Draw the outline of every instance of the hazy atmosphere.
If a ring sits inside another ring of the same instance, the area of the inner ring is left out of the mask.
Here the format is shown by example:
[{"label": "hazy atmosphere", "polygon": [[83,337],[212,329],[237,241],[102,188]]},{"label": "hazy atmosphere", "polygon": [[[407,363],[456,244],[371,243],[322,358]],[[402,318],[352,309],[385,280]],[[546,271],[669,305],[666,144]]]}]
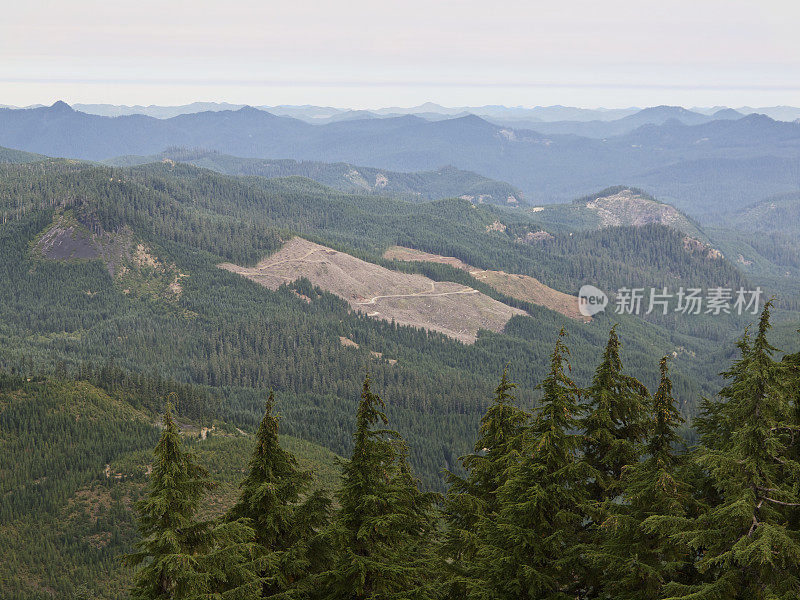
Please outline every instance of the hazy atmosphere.
[{"label": "hazy atmosphere", "polygon": [[254,104],[312,104],[359,108],[414,105],[429,101],[452,106],[495,104],[535,106],[552,104],[617,107],[675,104],[687,106],[800,104],[800,38],[797,34],[800,4],[789,0],[718,0],[658,2],[625,0],[548,2],[536,1],[352,1],[341,3],[302,0],[295,2],[228,1],[118,2],[75,0],[68,2],[6,2],[0,29],[0,91],[3,104],[49,104],[56,100],[126,104],[181,104],[199,100]]}]

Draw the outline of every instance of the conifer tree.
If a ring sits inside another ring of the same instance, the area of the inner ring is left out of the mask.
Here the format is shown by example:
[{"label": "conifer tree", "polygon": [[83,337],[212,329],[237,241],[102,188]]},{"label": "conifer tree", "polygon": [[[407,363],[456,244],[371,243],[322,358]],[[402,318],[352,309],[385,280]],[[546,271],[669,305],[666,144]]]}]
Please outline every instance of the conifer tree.
[{"label": "conifer tree", "polygon": [[510,466],[521,458],[522,430],[531,415],[514,405],[516,400],[511,393],[516,386],[508,380],[507,370],[504,370],[492,402],[481,421],[480,436],[475,444],[473,453],[461,459],[467,476],[463,477],[448,471],[449,490],[445,502],[446,527],[443,551],[447,566],[448,592],[450,598],[464,598],[468,591],[480,578],[476,564],[476,556],[480,543],[477,533],[478,523],[484,520],[494,520],[499,509],[498,491],[506,481]]},{"label": "conifer tree", "polygon": [[664,583],[676,577],[681,570],[686,570],[690,558],[684,547],[669,537],[675,517],[686,517],[693,504],[691,492],[685,478],[685,454],[677,454],[682,442],[676,428],[684,421],[676,408],[666,356],[660,362],[660,382],[652,403],[653,425],[644,460],[624,468],[621,483],[621,497],[606,502],[605,512],[607,516],[601,527],[598,545],[590,551],[591,557],[601,568],[603,573],[602,594],[604,598],[639,600],[656,600],[661,597],[661,590]]},{"label": "conifer tree", "polygon": [[146,495],[137,505],[139,528],[142,538],[138,545],[138,551],[128,557],[131,563],[143,565],[137,571],[131,596],[136,600],[187,598],[198,596],[208,589],[208,579],[196,557],[207,536],[207,524],[196,522],[196,512],[204,492],[212,487],[207,471],[197,463],[192,455],[182,451],[178,431],[168,407],[164,417],[164,430],[154,452],[154,458]]},{"label": "conifer tree", "polygon": [[649,392],[639,381],[623,372],[620,354],[621,344],[614,325],[612,329],[600,363],[596,370],[590,386],[584,393],[587,398],[586,415],[581,424],[584,432],[583,455],[585,461],[596,474],[586,482],[589,495],[589,518],[584,524],[583,540],[586,545],[587,568],[584,593],[590,598],[597,597],[602,587],[603,571],[591,557],[603,543],[603,534],[598,527],[606,518],[605,509],[609,502],[620,494],[622,472],[625,467],[636,463],[640,458],[649,425]]},{"label": "conifer tree", "polygon": [[594,474],[590,466],[580,459],[582,436],[577,432],[581,413],[579,390],[570,377],[569,351],[564,341],[566,334],[562,328],[552,354],[549,375],[537,386],[543,393],[534,422],[524,433],[524,456],[520,462],[511,466],[509,478],[501,487],[498,494],[500,506],[496,520],[483,520],[478,526],[486,543],[479,549],[478,562],[484,574],[482,584],[472,591],[470,598],[506,600],[575,598],[580,591],[579,535],[584,517],[586,497],[585,481]]},{"label": "conifer tree", "polygon": [[428,599],[434,597],[434,567],[429,545],[433,543],[435,523],[432,510],[436,495],[419,491],[405,460],[398,433],[375,426],[387,425],[384,401],[370,390],[370,377],[366,376],[357,413],[352,458],[344,465],[341,489],[338,498],[340,507],[330,533],[336,554],[332,567],[317,578],[319,597],[330,600],[403,599]]},{"label": "conifer tree", "polygon": [[586,461],[600,474],[591,487],[593,501],[600,503],[617,495],[623,467],[637,463],[642,451],[642,444],[647,436],[649,424],[649,393],[644,385],[634,378],[623,373],[620,354],[621,344],[614,325],[611,330],[601,363],[597,368],[590,387],[585,391],[589,401],[587,414],[582,424],[585,434],[584,453]]},{"label": "conifer tree", "polygon": [[198,596],[198,600],[261,600],[263,585],[259,572],[259,552],[254,540],[255,533],[250,524],[249,519],[240,519],[235,521],[215,521],[210,523],[210,528],[202,554],[198,556],[198,562],[208,583],[208,591]]},{"label": "conifer tree", "polygon": [[[790,390],[790,401],[795,409],[795,419],[800,425],[800,352],[783,357],[782,361]],[[800,451],[800,447],[797,447],[798,451]]]},{"label": "conifer tree", "polygon": [[742,356],[724,376],[728,381],[716,402],[705,401],[705,415],[697,421],[703,444],[697,455],[696,461],[705,470],[719,494],[719,502],[690,522],[678,537],[701,554],[696,566],[706,579],[691,585],[674,582],[664,588],[670,597],[699,599],[722,598],[741,599],[796,598],[800,596],[800,532],[790,526],[790,513],[800,505],[798,490],[799,463],[793,456],[792,446],[798,436],[798,428],[790,399],[791,391],[785,366],[772,359],[775,349],[768,341],[771,301],[763,309],[755,338],[745,335],[738,344]]},{"label": "conifer tree", "polygon": [[207,471],[197,463],[193,455],[182,450],[179,433],[168,406],[164,418],[164,430],[154,452],[152,471],[146,494],[137,504],[141,540],[137,545],[137,551],[126,558],[130,564],[139,565],[130,595],[134,600],[224,598],[234,600],[254,600],[259,597],[260,586],[252,564],[252,529],[242,521],[215,526],[210,522],[197,520],[197,510],[204,494],[213,487]]},{"label": "conifer tree", "polygon": [[325,545],[319,533],[329,519],[330,501],[322,490],[310,491],[312,474],[300,468],[295,457],[280,446],[278,436],[279,421],[273,413],[275,399],[272,390],[266,402],[265,412],[256,436],[256,444],[249,462],[249,471],[240,486],[241,492],[237,502],[228,513],[227,520],[249,519],[255,532],[255,539],[260,551],[259,569],[263,582],[263,596],[269,597],[287,590],[302,588],[307,575],[320,570],[326,557]]}]

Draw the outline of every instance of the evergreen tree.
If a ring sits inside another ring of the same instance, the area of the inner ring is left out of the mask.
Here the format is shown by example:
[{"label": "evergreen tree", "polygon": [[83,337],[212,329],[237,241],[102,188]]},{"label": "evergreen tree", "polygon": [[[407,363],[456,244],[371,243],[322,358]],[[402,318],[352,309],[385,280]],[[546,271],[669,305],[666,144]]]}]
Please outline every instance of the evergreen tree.
[{"label": "evergreen tree", "polygon": [[323,491],[308,492],[313,478],[311,473],[300,468],[295,457],[280,446],[278,436],[278,418],[273,414],[274,394],[270,391],[265,412],[256,436],[256,444],[249,462],[249,471],[240,486],[241,492],[237,502],[227,515],[227,520],[249,519],[255,532],[255,540],[261,552],[260,569],[263,580],[263,596],[268,597],[288,590],[301,588],[305,576],[320,569],[325,556],[325,548],[319,532],[327,524],[331,503]]},{"label": "evergreen tree", "polygon": [[659,598],[663,584],[676,576],[682,570],[686,570],[689,557],[684,548],[668,536],[675,517],[686,517],[693,502],[689,486],[685,480],[685,454],[678,454],[682,441],[676,430],[684,422],[676,407],[666,356],[660,362],[661,379],[652,403],[653,423],[652,432],[646,447],[646,459],[623,468],[621,484],[621,497],[606,502],[605,512],[607,516],[601,527],[598,546],[593,549],[591,558],[601,567],[603,574],[603,596],[607,598],[638,600],[655,600]]},{"label": "evergreen tree", "polygon": [[510,466],[521,458],[522,430],[530,415],[514,405],[516,400],[511,393],[516,385],[509,382],[506,369],[495,391],[494,399],[481,421],[480,436],[475,444],[473,453],[460,459],[467,476],[463,477],[448,471],[449,490],[445,503],[446,528],[443,549],[448,571],[449,598],[464,598],[468,591],[481,578],[475,562],[480,543],[476,534],[479,522],[495,519],[499,508],[498,491],[506,482]]},{"label": "evergreen tree", "polygon": [[791,513],[800,505],[798,490],[799,463],[793,455],[793,445],[799,432],[790,396],[786,366],[773,360],[774,347],[768,342],[771,301],[763,309],[755,339],[751,340],[747,334],[738,342],[742,357],[724,375],[728,382],[715,402],[705,401],[706,412],[698,422],[703,445],[697,454],[697,462],[708,474],[720,497],[718,503],[689,523],[679,537],[701,554],[696,566],[705,578],[702,582],[690,585],[674,582],[666,586],[667,595],[677,598],[720,598],[743,599],[800,598],[800,532],[790,526]]},{"label": "evergreen tree", "polygon": [[649,426],[649,392],[638,380],[622,372],[622,363],[620,355],[621,344],[614,325],[612,329],[600,363],[596,370],[590,386],[584,393],[588,398],[586,415],[581,424],[584,432],[583,457],[596,474],[586,482],[589,495],[588,513],[590,518],[584,523],[583,541],[586,545],[587,566],[595,566],[586,570],[585,592],[588,597],[597,597],[602,587],[603,577],[602,568],[590,557],[602,545],[604,533],[598,527],[606,518],[605,510],[609,503],[620,494],[623,469],[639,461]]},{"label": "evergreen tree", "polygon": [[586,461],[599,473],[599,477],[591,485],[592,499],[599,504],[617,495],[623,468],[638,461],[642,451],[642,444],[648,434],[649,420],[649,393],[644,385],[634,378],[623,373],[620,354],[621,344],[614,325],[612,329],[600,364],[597,368],[590,387],[585,391],[588,398],[588,413],[582,424],[585,434],[584,453]]},{"label": "evergreen tree", "polygon": [[485,519],[478,525],[486,544],[480,548],[478,558],[484,581],[472,594],[471,598],[507,600],[575,598],[579,590],[579,534],[584,516],[586,497],[585,481],[593,475],[592,468],[579,457],[583,436],[577,433],[581,411],[579,390],[570,377],[569,351],[564,341],[565,333],[562,329],[552,354],[549,374],[538,387],[543,393],[534,423],[524,432],[524,453],[521,462],[511,465],[508,479],[499,490],[500,508],[496,520]]},{"label": "evergreen tree", "polygon": [[212,522],[196,520],[197,510],[205,492],[213,487],[207,471],[197,463],[193,455],[182,450],[179,433],[168,407],[164,416],[164,430],[154,452],[152,471],[146,494],[137,504],[141,539],[137,546],[139,550],[127,557],[129,563],[139,565],[130,596],[136,600],[220,598],[235,600],[254,600],[259,597],[260,587],[252,565],[252,544],[253,532],[246,522],[239,521],[214,526]]},{"label": "evergreen tree", "polygon": [[211,522],[203,552],[198,558],[198,562],[208,583],[208,592],[198,595],[198,600],[261,600],[263,584],[259,574],[259,552],[254,540],[255,533],[247,518],[234,521]]},{"label": "evergreen tree", "polygon": [[387,424],[384,401],[370,390],[370,379],[366,376],[357,413],[352,458],[344,465],[341,490],[338,497],[340,508],[330,533],[336,554],[332,567],[320,575],[317,587],[321,598],[336,600],[428,599],[434,596],[434,569],[431,552],[435,525],[432,506],[436,498],[434,494],[420,492],[410,473],[396,432],[374,427]]},{"label": "evergreen tree", "polygon": [[[795,419],[800,425],[800,352],[784,356],[782,363],[784,366],[790,389],[790,399],[795,409]],[[797,447],[798,451],[800,451],[800,447]]]},{"label": "evergreen tree", "polygon": [[192,598],[208,590],[209,578],[203,571],[198,555],[208,536],[208,524],[196,521],[196,513],[204,492],[213,487],[206,470],[197,463],[192,455],[182,450],[178,431],[168,407],[164,417],[164,430],[154,452],[154,458],[146,495],[137,505],[139,528],[142,538],[138,545],[138,551],[128,558],[133,564],[142,564],[136,574],[131,595],[136,600]]}]

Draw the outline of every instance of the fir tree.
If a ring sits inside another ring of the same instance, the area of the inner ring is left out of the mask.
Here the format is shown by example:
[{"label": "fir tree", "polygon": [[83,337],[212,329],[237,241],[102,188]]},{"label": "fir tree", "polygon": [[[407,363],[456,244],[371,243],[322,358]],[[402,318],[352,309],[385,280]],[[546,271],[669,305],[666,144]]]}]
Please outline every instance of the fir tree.
[{"label": "fir tree", "polygon": [[263,579],[263,595],[267,597],[289,590],[302,588],[306,576],[320,569],[326,557],[325,545],[319,533],[329,520],[330,502],[323,491],[308,492],[313,478],[311,473],[300,468],[295,457],[280,446],[278,435],[278,418],[273,414],[274,394],[270,391],[264,416],[260,424],[246,477],[240,485],[241,491],[238,501],[227,515],[227,520],[249,519],[255,532],[255,540],[262,554],[260,558],[260,572]]},{"label": "fir tree", "polygon": [[685,454],[678,454],[682,441],[676,430],[684,422],[675,405],[666,356],[660,362],[661,379],[652,404],[653,422],[652,433],[646,445],[646,460],[624,467],[621,483],[621,497],[606,502],[606,518],[601,527],[598,544],[591,553],[591,558],[601,567],[603,574],[602,594],[605,598],[639,600],[655,600],[659,598],[663,584],[687,569],[690,556],[682,546],[670,538],[671,526],[676,517],[686,517],[693,501],[689,487],[685,480]]},{"label": "fir tree", "polygon": [[579,390],[570,377],[569,351],[564,341],[565,333],[562,329],[552,354],[549,374],[538,387],[543,393],[534,423],[524,433],[524,458],[509,468],[509,477],[499,490],[500,509],[496,520],[483,520],[478,526],[486,543],[480,549],[478,558],[485,580],[469,597],[484,599],[517,600],[547,598],[575,598],[579,590],[579,535],[584,516],[586,497],[585,481],[593,475],[591,467],[579,459],[582,437],[578,432],[581,410]]},{"label": "fir tree", "polygon": [[139,566],[135,576],[131,597],[136,600],[171,599],[228,598],[232,600],[254,600],[259,597],[260,586],[252,565],[252,529],[242,521],[215,526],[210,521],[197,521],[197,510],[204,494],[213,487],[207,471],[197,463],[193,455],[182,450],[179,433],[168,407],[164,417],[164,430],[154,452],[152,471],[146,494],[137,504],[141,539],[137,546],[138,551],[127,557],[129,563]]},{"label": "fir tree", "polygon": [[649,420],[649,393],[644,385],[634,378],[623,373],[620,353],[621,345],[614,325],[612,329],[600,364],[597,368],[590,387],[585,391],[588,398],[588,413],[582,424],[585,433],[584,454],[586,460],[600,475],[591,486],[593,500],[600,503],[617,495],[623,467],[637,463],[642,451],[642,444],[648,434]]},{"label": "fir tree", "polygon": [[697,421],[704,447],[697,452],[697,462],[708,474],[720,497],[719,502],[687,525],[686,529],[678,537],[701,554],[696,566],[705,578],[701,583],[686,586],[677,581],[666,586],[667,595],[677,598],[720,598],[743,599],[800,598],[800,533],[790,526],[790,515],[800,504],[798,485],[800,465],[794,457],[792,447],[798,432],[785,366],[772,359],[775,349],[768,341],[771,301],[763,309],[755,339],[751,340],[747,334],[738,343],[742,356],[724,376],[728,381],[716,402],[705,401],[705,415]]},{"label": "fir tree", "polygon": [[514,405],[516,400],[511,393],[516,385],[509,382],[506,369],[495,391],[494,399],[481,421],[480,436],[475,444],[473,453],[461,459],[466,476],[462,477],[448,471],[449,490],[445,503],[446,528],[443,550],[447,563],[450,598],[464,598],[467,590],[480,580],[480,574],[477,570],[476,557],[480,543],[476,533],[479,521],[495,519],[499,508],[498,491],[506,482],[510,466],[521,457],[522,430],[530,415]]},{"label": "fir tree", "polygon": [[213,487],[206,470],[196,463],[193,456],[182,451],[178,431],[168,407],[164,417],[164,430],[154,452],[152,471],[146,495],[137,505],[141,540],[138,544],[138,551],[129,557],[130,562],[142,565],[137,572],[131,596],[135,599],[188,598],[197,596],[208,589],[208,577],[204,573],[197,557],[207,537],[207,524],[198,522],[195,517],[204,492]]},{"label": "fir tree", "polygon": [[330,534],[336,554],[333,566],[316,579],[320,597],[332,600],[348,600],[401,598],[428,599],[434,595],[434,569],[430,547],[434,540],[434,520],[432,510],[435,495],[420,492],[410,473],[396,432],[376,427],[387,424],[384,401],[370,390],[370,379],[366,376],[357,413],[352,457],[343,467],[342,485],[338,498],[340,507]]},{"label": "fir tree", "polygon": [[259,572],[259,552],[254,540],[255,533],[250,524],[249,519],[240,519],[235,521],[212,522],[202,553],[198,558],[198,562],[208,583],[208,592],[198,595],[198,600],[261,600],[263,585]]},{"label": "fir tree", "polygon": [[[644,385],[633,377],[623,373],[620,354],[621,344],[614,325],[612,329],[600,363],[596,370],[590,386],[585,392],[588,398],[586,415],[582,422],[584,433],[583,454],[585,462],[594,470],[594,476],[586,482],[589,495],[589,518],[584,525],[583,540],[586,545],[587,567],[599,564],[590,557],[603,543],[603,533],[598,526],[605,520],[607,504],[620,494],[623,469],[639,461],[649,426],[649,393]],[[589,597],[597,597],[602,587],[603,575],[602,568],[587,568],[584,593]]]}]

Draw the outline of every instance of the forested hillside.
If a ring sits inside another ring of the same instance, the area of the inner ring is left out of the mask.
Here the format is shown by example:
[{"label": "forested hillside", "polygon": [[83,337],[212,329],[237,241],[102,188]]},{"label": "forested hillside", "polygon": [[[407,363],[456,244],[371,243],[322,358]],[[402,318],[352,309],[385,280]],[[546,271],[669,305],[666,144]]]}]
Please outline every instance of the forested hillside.
[{"label": "forested hillside", "polygon": [[15,164],[31,162],[35,162],[41,160],[45,160],[47,157],[40,155],[8,148],[0,147],[0,163],[8,163]]},{"label": "forested hillside", "polygon": [[404,173],[369,167],[357,166],[345,163],[324,163],[311,161],[279,160],[269,160],[231,156],[212,151],[172,148],[153,156],[124,156],[102,161],[106,164],[117,166],[134,166],[163,161],[183,162],[229,175],[258,176],[270,178],[296,176],[308,178],[338,190],[354,193],[371,193],[413,201],[463,197],[472,202],[516,206],[523,202],[521,191],[506,183],[492,180],[472,172],[463,171],[454,167],[443,167],[435,171]]},{"label": "forested hillside", "polygon": [[3,427],[4,455],[16,469],[5,474],[0,502],[3,592],[9,599],[153,597],[153,590],[167,589],[174,598],[226,596],[249,599],[284,593],[311,600],[416,593],[427,599],[453,600],[487,594],[503,600],[549,596],[612,599],[623,596],[690,599],[698,596],[760,598],[790,594],[800,583],[795,554],[800,543],[796,522],[798,499],[794,482],[800,354],[778,358],[771,342],[769,303],[754,332],[739,338],[720,393],[704,401],[697,423],[699,439],[689,448],[668,358],[661,358],[658,381],[650,390],[635,377],[614,326],[585,386],[575,383],[570,338],[562,328],[551,351],[535,409],[520,400],[515,383],[503,372],[479,424],[469,433],[475,449],[452,466],[446,496],[424,492],[407,461],[409,442],[392,429],[390,389],[379,388],[368,374],[349,402],[356,409],[344,425],[350,436],[349,459],[335,464],[329,452],[290,437],[277,437],[292,418],[276,419],[276,397],[269,393],[255,437],[212,417],[220,400],[201,388],[129,375],[112,366],[45,378],[0,374],[0,423]]},{"label": "forested hillside", "polygon": [[[34,163],[0,165],[0,366],[7,374],[0,403],[7,463],[24,465],[4,481],[2,532],[15,598],[39,598],[48,591],[90,597],[103,591],[94,582],[80,589],[79,582],[131,577],[110,559],[134,543],[130,503],[140,495],[148,461],[142,450],[156,443],[158,413],[170,397],[185,438],[222,483],[209,507],[216,514],[233,501],[233,481],[241,475],[243,450],[261,419],[265,394],[275,389],[285,443],[332,483],[332,455],[350,456],[356,446],[352,425],[365,372],[386,400],[386,416],[408,444],[399,473],[415,473],[423,490],[446,490],[445,468],[460,478],[470,469],[458,460],[471,446],[501,372],[514,381],[520,409],[533,411],[545,390],[537,385],[547,376],[554,333],[563,328],[569,335],[575,384],[586,387],[612,325],[625,343],[625,365],[652,390],[659,384],[659,357],[672,355],[671,374],[679,412],[692,422],[702,396],[714,395],[722,382],[717,376],[734,354],[733,340],[755,315],[638,316],[605,312],[586,323],[504,294],[468,271],[445,264],[393,261],[382,257],[388,248],[399,246],[457,259],[478,269],[530,276],[571,296],[586,282],[610,291],[626,286],[749,286],[739,269],[703,244],[687,244],[685,234],[659,223],[581,231],[555,230],[547,237],[530,236],[543,228],[535,214],[456,199],[422,203],[337,191],[305,178],[232,177],[181,163],[159,163],[124,169],[56,159]],[[465,344],[434,332],[371,318],[302,278],[271,290],[218,267],[222,263],[251,266],[275,252],[296,235],[381,267],[469,287],[525,313],[513,317],[500,332],[480,330],[474,343]],[[797,350],[796,321],[786,312],[779,339],[784,351]],[[15,560],[19,548],[46,547],[46,551]],[[211,439],[188,441],[213,425]],[[419,526],[430,530],[429,518],[419,513]],[[682,427],[681,434],[693,441],[697,433]],[[70,476],[43,475],[61,470]]]},{"label": "forested hillside", "polygon": [[[0,579],[3,599],[76,598],[127,598],[132,571],[119,563],[120,554],[131,551],[137,536],[132,506],[142,493],[151,469],[150,450],[159,436],[160,418],[168,397],[178,409],[176,417],[183,430],[185,444],[197,452],[203,465],[210,470],[218,484],[204,506],[205,517],[219,516],[233,504],[240,475],[253,442],[252,431],[246,434],[216,418],[219,400],[202,389],[144,377],[130,378],[111,366],[92,371],[85,368],[72,379],[63,374],[53,377],[22,377],[0,372],[0,425],[2,429],[2,458],[0,470]],[[331,452],[298,438],[282,436],[281,443],[296,454],[304,468],[312,468],[317,475],[313,486],[335,488],[338,469]]]},{"label": "forested hillside", "polygon": [[351,1],[0,1],[0,600],[800,600],[800,0],[691,2]]}]

